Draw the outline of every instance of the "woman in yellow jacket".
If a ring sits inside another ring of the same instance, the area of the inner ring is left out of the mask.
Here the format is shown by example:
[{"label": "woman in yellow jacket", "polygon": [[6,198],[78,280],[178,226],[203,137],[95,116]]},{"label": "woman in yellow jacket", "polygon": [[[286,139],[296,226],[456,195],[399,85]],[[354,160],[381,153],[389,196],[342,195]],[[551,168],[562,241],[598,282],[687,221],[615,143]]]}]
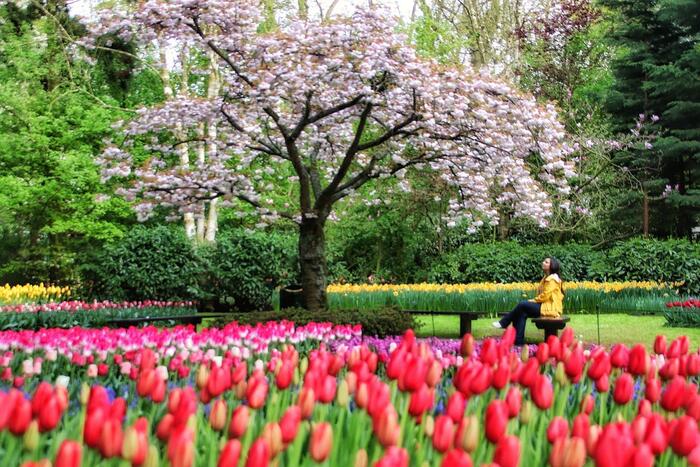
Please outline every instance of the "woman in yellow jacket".
[{"label": "woman in yellow jacket", "polygon": [[527,317],[532,318],[547,317],[554,318],[558,317],[562,314],[564,293],[562,286],[562,281],[559,275],[560,267],[560,262],[551,256],[543,260],[542,267],[544,275],[537,290],[537,296],[531,300],[519,302],[517,306],[500,320],[493,323],[494,328],[505,328],[512,323],[516,330],[516,334],[515,345],[524,345],[525,328]]}]

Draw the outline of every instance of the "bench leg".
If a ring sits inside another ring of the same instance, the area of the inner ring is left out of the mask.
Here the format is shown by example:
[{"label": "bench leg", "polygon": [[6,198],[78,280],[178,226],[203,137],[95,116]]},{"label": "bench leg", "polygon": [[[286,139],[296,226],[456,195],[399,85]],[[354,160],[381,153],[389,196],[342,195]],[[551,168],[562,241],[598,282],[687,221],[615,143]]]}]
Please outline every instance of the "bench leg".
[{"label": "bench leg", "polygon": [[545,342],[547,341],[550,335],[552,335],[556,337],[558,337],[558,331],[557,329],[549,328],[545,328],[544,331],[544,338]]},{"label": "bench leg", "polygon": [[472,320],[471,317],[464,314],[460,314],[460,336],[463,336],[468,333],[471,333],[471,324]]}]

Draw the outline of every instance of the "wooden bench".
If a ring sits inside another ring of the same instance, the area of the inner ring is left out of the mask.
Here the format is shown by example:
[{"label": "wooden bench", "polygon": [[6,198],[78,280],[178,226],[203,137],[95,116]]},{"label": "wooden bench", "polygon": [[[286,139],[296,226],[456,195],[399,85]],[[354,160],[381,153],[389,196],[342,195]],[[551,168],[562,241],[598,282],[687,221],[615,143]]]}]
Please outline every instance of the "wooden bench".
[{"label": "wooden bench", "polygon": [[472,331],[472,321],[484,316],[487,313],[483,312],[457,311],[453,310],[444,311],[444,310],[437,311],[416,310],[401,310],[412,315],[440,315],[459,316],[460,322],[460,337]]},{"label": "wooden bench", "polygon": [[[535,318],[529,318],[532,323],[534,323],[537,328],[544,331],[544,341],[546,341],[550,335],[558,336],[558,331],[564,329],[570,320],[569,316],[563,315],[557,318],[549,318],[545,317]],[[501,317],[506,316],[506,312],[501,312],[497,314]]]},{"label": "wooden bench", "polygon": [[172,321],[184,324],[200,325],[203,319],[207,319],[218,318],[226,316],[226,313],[197,313],[195,314],[184,315],[164,316],[146,317],[124,318],[114,319],[107,321],[107,325],[114,325],[123,327],[136,326],[144,323],[168,321]]},{"label": "wooden bench", "polygon": [[564,329],[566,325],[570,320],[569,316],[563,315],[557,318],[551,318],[543,317],[530,319],[535,325],[539,329],[544,330],[544,340],[546,341],[550,335],[558,336],[558,331]]}]

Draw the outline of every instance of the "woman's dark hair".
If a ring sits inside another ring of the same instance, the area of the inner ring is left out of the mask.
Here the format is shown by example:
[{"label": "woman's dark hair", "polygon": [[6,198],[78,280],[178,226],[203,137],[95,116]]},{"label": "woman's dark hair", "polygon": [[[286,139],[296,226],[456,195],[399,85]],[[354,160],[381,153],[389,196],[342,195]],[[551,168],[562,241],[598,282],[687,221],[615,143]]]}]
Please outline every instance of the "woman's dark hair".
[{"label": "woman's dark hair", "polygon": [[549,273],[551,274],[555,274],[559,275],[560,279],[562,280],[561,289],[562,293],[565,294],[565,292],[563,286],[563,279],[561,278],[560,271],[560,265],[561,267],[559,260],[554,257],[549,257],[550,263]]},{"label": "woman's dark hair", "polygon": [[549,270],[550,274],[560,274],[560,262],[554,257],[549,257],[550,262],[550,266]]}]

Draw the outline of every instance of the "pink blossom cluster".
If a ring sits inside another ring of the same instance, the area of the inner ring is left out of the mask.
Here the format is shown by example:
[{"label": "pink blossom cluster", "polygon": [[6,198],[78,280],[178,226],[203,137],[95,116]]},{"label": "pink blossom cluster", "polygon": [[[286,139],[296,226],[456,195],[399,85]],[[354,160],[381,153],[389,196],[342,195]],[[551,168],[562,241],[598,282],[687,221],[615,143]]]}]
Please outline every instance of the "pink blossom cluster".
[{"label": "pink blossom cluster", "polygon": [[[543,105],[500,79],[463,67],[454,69],[418,56],[405,35],[398,33],[396,20],[378,9],[359,9],[351,16],[326,21],[294,20],[272,33],[262,34],[255,31],[263,19],[258,2],[246,0],[149,0],[127,14],[110,9],[91,25],[92,37],[83,43],[94,48],[104,34],[113,33],[147,46],[164,41],[210,58],[221,75],[222,89],[218,95],[179,96],[156,106],[139,109],[134,119],[119,126],[125,141],[110,143],[100,158],[104,178],[127,177],[131,183],[118,193],[135,202],[140,219],[148,218],[156,206],[176,207],[182,212],[196,212],[204,201],[219,199],[224,206],[242,201],[255,207],[266,223],[283,216],[301,223],[305,219],[327,219],[335,202],[354,195],[367,181],[398,176],[401,189],[411,189],[407,171],[414,167],[437,172],[450,191],[448,224],[466,220],[471,228],[497,222],[500,208],[507,205],[518,216],[529,216],[544,225],[555,206],[568,209],[569,179],[575,176],[572,149],[553,105]],[[190,140],[213,149],[206,160],[184,166],[177,156],[179,148]],[[298,184],[298,200],[277,202],[270,195],[276,186],[270,180],[286,180]],[[137,164],[131,155],[137,146],[151,153],[145,164]],[[217,129],[203,135],[197,130],[203,126]]]},{"label": "pink blossom cluster", "polygon": [[64,312],[93,311],[109,309],[132,309],[155,308],[173,308],[194,307],[196,302],[190,301],[159,301],[155,300],[135,301],[114,302],[105,300],[106,301],[83,302],[85,301],[71,301],[55,302],[43,304],[24,304],[0,306],[0,312],[38,313],[45,312]]}]

